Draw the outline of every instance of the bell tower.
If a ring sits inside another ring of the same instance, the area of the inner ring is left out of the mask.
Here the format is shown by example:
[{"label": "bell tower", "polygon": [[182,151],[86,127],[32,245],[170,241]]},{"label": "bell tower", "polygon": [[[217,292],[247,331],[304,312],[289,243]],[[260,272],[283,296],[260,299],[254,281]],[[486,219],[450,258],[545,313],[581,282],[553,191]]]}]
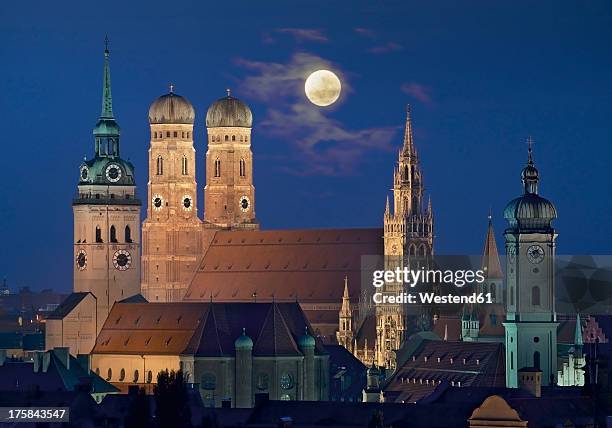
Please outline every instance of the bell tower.
[{"label": "bell tower", "polygon": [[506,358],[506,386],[512,388],[518,387],[518,372],[524,368],[542,371],[542,385],[554,385],[554,377],[557,373],[557,326],[555,307],[554,276],[557,233],[551,223],[557,217],[557,211],[553,203],[538,195],[539,173],[535,166],[532,155],[531,140],[529,140],[528,161],[522,172],[523,195],[511,201],[504,210],[504,216],[509,225],[504,234],[507,256],[506,279],[506,300],[507,320],[504,324],[505,330]]},{"label": "bell tower", "polygon": [[96,320],[96,331],[99,332],[112,306],[115,302],[140,293],[140,210],[141,202],[136,197],[136,189],[133,165],[120,157],[120,128],[114,117],[112,101],[108,41],[107,39],[104,54],[102,105],[102,111],[93,132],[95,145],[95,154],[92,159],[84,161],[80,166],[78,193],[72,204],[74,217],[74,293],[91,292],[96,298],[97,312],[91,316]]},{"label": "bell tower", "polygon": [[156,99],[151,105],[149,111],[150,135],[148,197],[147,216],[143,224],[143,269],[142,288],[144,297],[151,302],[173,302],[182,300],[195,267],[198,255],[202,253],[201,222],[197,215],[197,186],[195,176],[195,152],[193,140],[193,132],[195,116],[194,108],[187,99],[175,93],[173,85],[170,85],[170,92]]},{"label": "bell tower", "polygon": [[230,229],[255,230],[259,228],[255,213],[255,189],[253,183],[253,157],[251,149],[252,112],[245,103],[232,96],[229,88],[226,96],[216,101],[209,107],[206,118],[206,123],[208,135],[208,150],[206,156],[206,184],[204,192],[205,200],[204,222],[209,227]]}]

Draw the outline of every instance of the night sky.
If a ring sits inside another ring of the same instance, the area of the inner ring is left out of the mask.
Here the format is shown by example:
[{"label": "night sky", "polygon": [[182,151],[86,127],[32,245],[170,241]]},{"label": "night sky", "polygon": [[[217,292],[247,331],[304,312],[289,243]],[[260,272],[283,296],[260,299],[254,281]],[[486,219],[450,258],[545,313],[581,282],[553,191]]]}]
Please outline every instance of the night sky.
[{"label": "night sky", "polygon": [[[398,149],[401,145],[406,103],[412,104],[415,139],[436,218],[436,252],[440,254],[477,254],[482,250],[488,211],[492,208],[499,245],[504,225],[502,214],[505,203],[521,193],[520,172],[526,160],[526,136],[533,135],[536,164],[541,174],[540,194],[554,201],[558,209],[559,253],[611,254],[611,213],[612,3],[606,1],[432,2],[400,1],[241,1],[55,2],[33,1],[0,3],[2,148],[0,175],[0,273],[12,287],[53,288],[67,292],[72,287],[72,198],[75,193],[80,161],[93,153],[92,129],[100,112],[104,35],[109,34],[115,118],[122,128],[121,153],[135,164],[139,193],[146,213],[147,153],[149,143],[148,104],[167,91],[169,82],[195,105],[199,214],[203,213],[205,137],[204,117],[208,105],[232,87],[232,94],[250,104],[254,115],[253,145],[257,216],[263,228],[380,227]],[[303,93],[304,77],[318,68],[330,68],[340,75],[345,88],[339,103],[320,110],[307,102]]]}]

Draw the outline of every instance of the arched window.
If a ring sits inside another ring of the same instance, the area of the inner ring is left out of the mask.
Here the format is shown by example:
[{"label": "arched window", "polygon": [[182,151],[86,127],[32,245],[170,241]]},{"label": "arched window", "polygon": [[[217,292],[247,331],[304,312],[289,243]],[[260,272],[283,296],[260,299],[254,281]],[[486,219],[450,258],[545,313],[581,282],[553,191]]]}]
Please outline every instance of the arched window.
[{"label": "arched window", "polygon": [[416,255],[416,247],[413,245],[412,244],[409,248],[409,255],[414,256]]},{"label": "arched window", "polygon": [[169,139],[170,135],[170,131],[167,131],[166,133],[166,137],[168,137]]},{"label": "arched window", "polygon": [[535,351],[533,355],[533,367],[537,369],[541,368],[540,367],[540,353],[537,351]]},{"label": "arched window", "polygon": [[221,161],[218,159],[216,159],[214,163],[214,177],[220,177],[221,175]]},{"label": "arched window", "polygon": [[101,234],[101,228],[98,226],[96,226],[96,232],[95,230],[96,238],[96,243],[102,243],[103,241]]},{"label": "arched window", "polygon": [[182,159],[182,173],[183,175],[187,175],[188,173],[188,161],[186,156],[183,156]]},{"label": "arched window", "polygon": [[537,286],[536,286],[532,288],[532,297],[531,295],[532,302],[532,306],[540,306],[540,288]]},{"label": "arched window", "polygon": [[236,141],[236,136],[234,135],[232,135],[232,141]]},{"label": "arched window", "polygon": [[229,136],[227,135],[225,135],[225,141],[229,141]]},{"label": "arched window", "polygon": [[240,137],[240,141],[243,142],[244,140],[244,136],[241,135]]},{"label": "arched window", "polygon": [[409,170],[407,164],[405,167],[404,165],[404,170],[403,179],[406,181],[410,180],[409,179]]},{"label": "arched window", "polygon": [[157,132],[154,132],[154,138],[157,139]]},{"label": "arched window", "polygon": [[131,229],[130,229],[129,225],[126,225],[125,230],[125,242],[128,243],[132,243],[131,233]]},{"label": "arched window", "polygon": [[183,139],[184,137],[185,139],[185,133],[183,130],[181,134]]},{"label": "arched window", "polygon": [[188,130],[187,134],[187,138],[190,138],[190,133]]},{"label": "arched window", "polygon": [[241,177],[245,177],[246,173],[246,164],[244,159],[240,159],[239,166],[240,171],[240,175]]},{"label": "arched window", "polygon": [[120,372],[119,382],[120,381],[124,381],[125,379],[125,370],[123,367]]},{"label": "arched window", "polygon": [[419,255],[423,257],[425,257],[426,253],[426,247],[423,245],[421,245],[420,249],[420,253]]},{"label": "arched window", "polygon": [[134,378],[133,382],[135,383],[138,382],[139,378],[139,371],[136,369],[134,373]]},{"label": "arched window", "polygon": [[147,383],[151,383],[153,378],[152,371],[148,371],[147,378]]},{"label": "arched window", "polygon": [[248,136],[245,136],[245,142],[248,142]]},{"label": "arched window", "polygon": [[178,136],[178,132],[176,131],[175,130],[173,136],[174,134],[174,138],[177,138]]},{"label": "arched window", "polygon": [[107,374],[107,379],[105,380],[110,381],[112,378],[112,370],[113,369],[109,368]]},{"label": "arched window", "polygon": [[156,174],[159,175],[163,175],[163,159],[160,155],[157,159],[157,169]]},{"label": "arched window", "polygon": [[116,229],[114,225],[111,225],[110,230],[110,242],[116,243],[117,242],[116,233]]}]

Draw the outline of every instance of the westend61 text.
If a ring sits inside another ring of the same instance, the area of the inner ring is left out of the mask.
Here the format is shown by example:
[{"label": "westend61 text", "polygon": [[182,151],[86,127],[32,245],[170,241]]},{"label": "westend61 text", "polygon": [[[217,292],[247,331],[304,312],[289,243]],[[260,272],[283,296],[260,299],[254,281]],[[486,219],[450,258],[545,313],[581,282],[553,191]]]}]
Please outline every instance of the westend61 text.
[{"label": "westend61 text", "polygon": [[477,304],[493,303],[493,301],[491,293],[474,293],[466,295],[456,295],[450,294],[442,295],[438,295],[432,292],[407,293],[393,294],[385,294],[378,292],[373,295],[373,301],[377,304],[385,303],[394,304]]}]

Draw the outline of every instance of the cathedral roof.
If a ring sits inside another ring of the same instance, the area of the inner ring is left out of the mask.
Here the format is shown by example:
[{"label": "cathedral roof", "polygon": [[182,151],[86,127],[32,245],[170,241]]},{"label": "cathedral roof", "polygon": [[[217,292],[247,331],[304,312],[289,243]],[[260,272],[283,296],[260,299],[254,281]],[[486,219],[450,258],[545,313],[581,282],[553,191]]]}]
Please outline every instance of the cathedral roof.
[{"label": "cathedral roof", "polygon": [[150,106],[148,116],[150,124],[193,124],[195,120],[195,111],[192,105],[186,98],[174,93],[171,85],[171,91],[167,94],[158,97]]},{"label": "cathedral roof", "polygon": [[[118,302],[113,307],[97,339],[92,354],[115,354],[190,355],[206,357],[235,356],[236,339],[243,334],[243,329],[248,328],[249,336],[257,338],[253,347],[253,356],[297,356],[302,355],[296,343],[304,333],[304,327],[311,328],[303,312],[297,303],[161,303],[122,303]],[[315,353],[320,354],[326,353],[320,341],[316,340]]]},{"label": "cathedral roof", "polygon": [[338,304],[335,315],[336,319],[342,300],[346,276],[351,299],[357,303],[362,290],[362,256],[383,255],[383,229],[366,229],[279,230],[275,231],[217,231],[194,276],[184,297],[184,301],[240,301],[244,302],[265,301],[334,302]]},{"label": "cathedral roof", "polygon": [[228,95],[215,101],[208,109],[206,117],[206,128],[223,127],[241,127],[250,128],[252,127],[253,119],[252,113],[249,107],[242,101],[230,95],[228,89]]}]

